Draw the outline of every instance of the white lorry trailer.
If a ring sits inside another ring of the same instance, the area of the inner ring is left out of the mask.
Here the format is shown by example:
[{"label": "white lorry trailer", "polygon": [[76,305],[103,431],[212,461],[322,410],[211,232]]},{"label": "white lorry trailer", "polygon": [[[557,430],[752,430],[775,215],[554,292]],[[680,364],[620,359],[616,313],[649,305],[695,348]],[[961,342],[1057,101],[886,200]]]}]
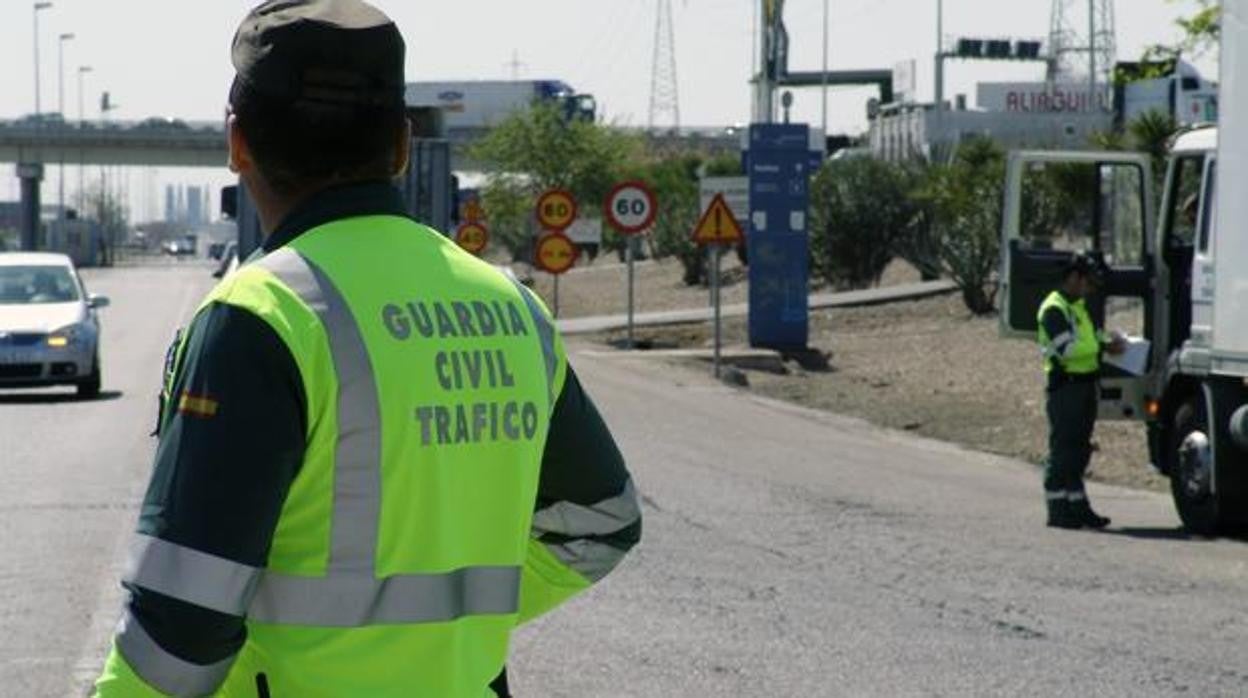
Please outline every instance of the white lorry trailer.
[{"label": "white lorry trailer", "polygon": [[[1073,252],[1086,251],[1102,257],[1109,270],[1104,297],[1094,302],[1093,314],[1123,323],[1148,342],[1147,355],[1139,374],[1109,366],[1101,380],[1101,418],[1145,420],[1152,465],[1170,478],[1172,494],[1181,520],[1193,533],[1208,534],[1248,529],[1248,233],[1248,197],[1220,183],[1248,181],[1248,0],[1223,0],[1219,127],[1192,128],[1175,137],[1167,163],[1160,208],[1156,218],[1149,158],[1139,154],[1116,152],[1012,152],[1008,158],[1003,220],[1001,328],[1004,335],[1036,339],[1036,311],[1042,298],[1059,283],[1060,269]],[[1075,198],[1077,210],[1058,226],[1038,224],[1036,189],[1056,178],[1087,184]]]},{"label": "white lorry trailer", "polygon": [[513,113],[528,108],[535,103],[554,104],[562,111],[565,119],[593,121],[596,116],[596,105],[592,95],[578,94],[569,84],[553,80],[503,81],[478,80],[474,81],[434,81],[409,83],[406,87],[406,104],[411,107],[434,107],[442,110],[444,125],[448,131],[480,131],[495,127]]}]

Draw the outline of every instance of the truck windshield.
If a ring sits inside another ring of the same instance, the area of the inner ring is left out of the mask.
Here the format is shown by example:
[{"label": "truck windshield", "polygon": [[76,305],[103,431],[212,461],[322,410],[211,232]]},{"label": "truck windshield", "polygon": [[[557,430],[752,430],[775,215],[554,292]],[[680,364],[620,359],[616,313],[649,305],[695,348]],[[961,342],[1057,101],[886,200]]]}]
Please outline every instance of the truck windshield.
[{"label": "truck windshield", "polygon": [[45,265],[35,266],[0,266],[0,305],[16,305],[66,303],[79,300],[79,292],[69,268],[64,266]]},{"label": "truck windshield", "polygon": [[1168,214],[1167,248],[1173,248],[1194,245],[1196,238],[1198,213],[1200,209],[1200,186],[1203,163],[1203,155],[1181,157],[1175,162],[1169,202],[1170,208]]},{"label": "truck windshield", "polygon": [[1207,252],[1209,248],[1211,230],[1216,228],[1216,161],[1211,161],[1208,167],[1205,183],[1204,199],[1202,208],[1203,214],[1201,221],[1200,239],[1199,244],[1201,252]]}]

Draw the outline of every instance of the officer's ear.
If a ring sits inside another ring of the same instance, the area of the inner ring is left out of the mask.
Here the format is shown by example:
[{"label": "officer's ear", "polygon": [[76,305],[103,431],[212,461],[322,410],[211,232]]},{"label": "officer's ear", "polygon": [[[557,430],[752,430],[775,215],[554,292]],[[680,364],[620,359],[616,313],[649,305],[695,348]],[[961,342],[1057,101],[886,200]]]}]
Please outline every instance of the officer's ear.
[{"label": "officer's ear", "polygon": [[243,175],[248,175],[255,170],[255,162],[241,129],[238,124],[236,115],[230,114],[227,119],[226,124],[228,147],[228,159],[227,166],[232,173]]},{"label": "officer's ear", "polygon": [[394,152],[395,153],[394,160],[392,164],[392,175],[395,179],[405,174],[410,162],[410,154],[412,135],[412,127],[410,119],[404,117],[403,122],[403,127],[400,131]]}]

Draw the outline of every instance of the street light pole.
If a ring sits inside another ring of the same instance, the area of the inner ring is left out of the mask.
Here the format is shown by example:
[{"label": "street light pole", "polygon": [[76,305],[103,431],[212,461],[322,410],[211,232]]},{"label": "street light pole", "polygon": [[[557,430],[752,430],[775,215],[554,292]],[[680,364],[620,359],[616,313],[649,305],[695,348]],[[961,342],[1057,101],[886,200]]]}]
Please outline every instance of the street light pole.
[{"label": "street light pole", "polygon": [[53,4],[49,1],[43,1],[41,2],[35,2],[33,6],[34,24],[34,59],[35,81],[35,111],[36,125],[40,123],[41,107],[40,55],[39,46],[39,11],[49,9]]},{"label": "street light pole", "polygon": [[[61,33],[59,37],[58,52],[58,112],[62,126],[66,121],[64,103],[64,49],[66,41],[74,39],[74,33]],[[64,178],[64,161],[63,148],[58,149],[61,154],[59,165],[58,220],[65,220]]]},{"label": "street light pole", "polygon": [[936,35],[936,45],[934,85],[934,99],[938,113],[943,108],[943,71],[944,50],[943,45],[943,0],[937,0]]},{"label": "street light pole", "polygon": [[[92,66],[79,66],[78,71],[78,105],[79,127],[81,131],[85,126],[84,99],[84,76],[92,71]],[[85,164],[80,149],[80,157],[78,179],[78,184],[79,212],[81,217],[82,211],[82,207],[85,207],[86,199],[84,185],[84,178]]]},{"label": "street light pole", "polygon": [[84,75],[93,71],[92,66],[80,66],[78,69],[78,113],[81,129],[85,124],[84,101]]},{"label": "street light pole", "polygon": [[63,33],[59,35],[58,56],[58,110],[64,118],[64,47],[66,42],[75,39],[74,33]]},{"label": "street light pole", "polygon": [[1096,0],[1089,0],[1089,95],[1089,108],[1093,111],[1099,111],[1097,96],[1097,86],[1096,82],[1097,74],[1096,51]]},{"label": "street light pole", "polygon": [[823,61],[822,70],[822,126],[825,139],[828,133],[828,106],[829,34],[829,0],[823,0],[823,38],[822,57]]},{"label": "street light pole", "polygon": [[36,145],[33,155],[28,162],[23,163],[19,162],[18,173],[22,180],[22,205],[23,213],[22,236],[22,248],[26,250],[38,250],[41,243],[41,208],[40,204],[43,169],[41,146],[43,125],[42,121],[40,56],[39,43],[39,12],[53,6],[50,1],[33,2],[33,32],[35,95],[35,121]]}]

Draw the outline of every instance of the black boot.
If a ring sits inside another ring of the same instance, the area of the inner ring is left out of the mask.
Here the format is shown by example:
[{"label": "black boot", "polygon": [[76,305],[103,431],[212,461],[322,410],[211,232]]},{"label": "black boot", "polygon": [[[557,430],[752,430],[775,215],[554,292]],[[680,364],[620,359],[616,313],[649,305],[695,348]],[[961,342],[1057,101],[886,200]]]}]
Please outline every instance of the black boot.
[{"label": "black boot", "polygon": [[1094,529],[1102,529],[1106,527],[1111,523],[1111,519],[1107,517],[1101,516],[1092,509],[1085,495],[1083,497],[1069,502],[1071,516],[1081,526]]},{"label": "black boot", "polygon": [[1046,502],[1048,511],[1047,526],[1066,529],[1076,529],[1081,527],[1081,523],[1073,517],[1069,503],[1066,499],[1048,498]]}]

